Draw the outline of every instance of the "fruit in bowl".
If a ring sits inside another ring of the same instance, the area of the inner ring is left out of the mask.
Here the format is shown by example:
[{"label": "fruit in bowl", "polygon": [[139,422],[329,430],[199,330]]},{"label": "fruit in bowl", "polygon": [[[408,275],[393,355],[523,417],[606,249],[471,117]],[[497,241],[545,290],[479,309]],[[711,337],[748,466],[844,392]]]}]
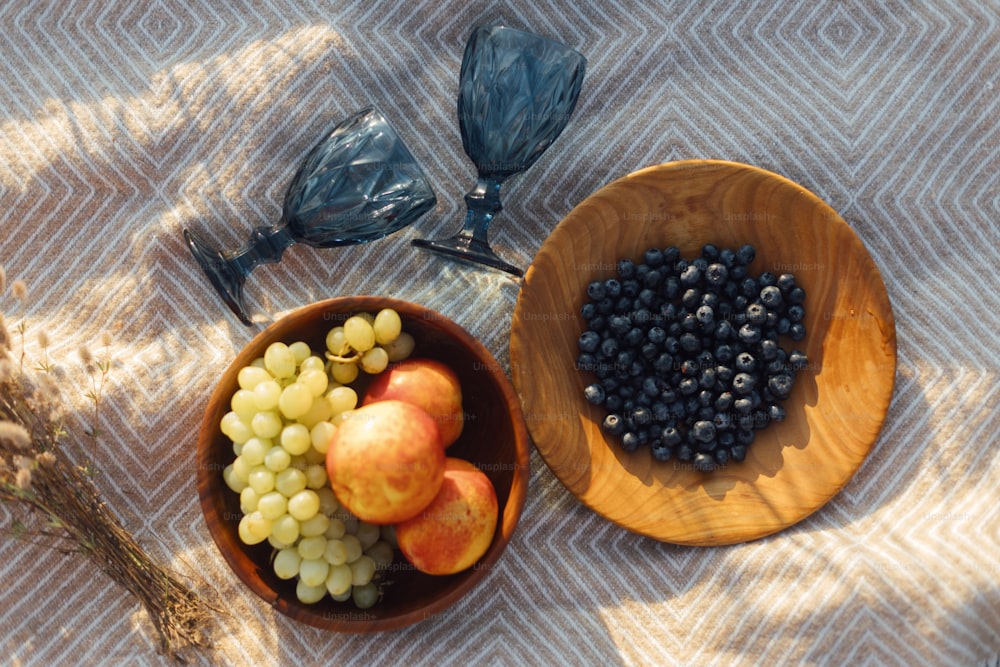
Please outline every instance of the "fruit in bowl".
[{"label": "fruit in bowl", "polygon": [[[288,616],[317,627],[346,632],[372,632],[402,627],[435,616],[469,591],[499,559],[516,526],[524,505],[528,476],[528,436],[518,402],[507,377],[481,343],[445,317],[416,304],[383,297],[347,297],[320,302],[297,310],[257,335],[230,364],[208,401],[198,441],[198,488],[205,519],[214,541],[238,577],[256,594]],[[485,550],[473,565],[449,575],[428,574],[409,562],[396,546],[395,525],[403,520],[399,507],[421,512],[435,498],[444,479],[445,450],[435,421],[425,409],[390,397],[364,404],[367,391],[382,374],[390,373],[403,357],[430,360],[451,370],[461,386],[462,433],[447,449],[447,457],[463,460],[487,478],[496,495],[495,525]],[[329,462],[349,459],[353,476],[370,476],[380,465],[373,452],[352,458],[345,455],[373,436],[358,436],[341,452],[337,432],[363,431],[364,415],[377,415],[383,436],[389,424],[408,421],[403,433],[380,444],[383,473],[396,468],[409,492],[384,515],[367,515],[344,490],[336,493],[337,468]],[[241,420],[229,415],[253,402],[243,386],[254,374],[261,380],[261,406],[277,405],[273,416],[259,420],[261,433],[239,433]],[[388,310],[399,316],[395,344],[370,338],[364,326],[344,326],[361,314],[372,331],[385,331],[377,319]],[[297,360],[291,367],[279,344],[271,354],[278,391],[253,367],[267,367],[268,350],[276,343],[284,344]],[[234,470],[252,438],[271,439],[270,447],[249,444],[254,470]],[[397,442],[421,438],[423,455],[402,454]],[[309,406],[302,388],[289,389],[299,383],[311,388]],[[327,363],[315,362],[326,350]],[[256,463],[260,454],[273,460]],[[321,365],[326,375],[311,372]]]}]

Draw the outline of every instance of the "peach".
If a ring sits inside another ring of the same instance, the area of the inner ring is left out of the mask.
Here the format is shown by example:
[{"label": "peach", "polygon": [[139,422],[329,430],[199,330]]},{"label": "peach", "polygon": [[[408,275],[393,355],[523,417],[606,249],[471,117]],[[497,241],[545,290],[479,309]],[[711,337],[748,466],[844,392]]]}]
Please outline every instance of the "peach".
[{"label": "peach", "polygon": [[365,405],[384,400],[400,400],[414,404],[428,412],[438,424],[444,446],[448,447],[458,439],[464,427],[464,416],[462,404],[462,390],[456,373],[444,363],[432,359],[412,358],[395,364],[376,376],[366,391],[363,401]]},{"label": "peach", "polygon": [[444,575],[456,573],[471,567],[486,553],[493,539],[498,520],[498,502],[495,490],[490,480],[483,472],[467,461],[451,457],[446,459],[441,488],[431,503],[417,515],[396,525],[396,539],[402,555],[419,571],[434,575]]},{"label": "peach", "polygon": [[360,519],[374,524],[391,524],[406,520],[420,513],[433,501],[442,486],[445,463],[444,450],[437,425],[433,418],[419,407],[402,401],[388,400],[357,408],[336,429],[329,445],[326,457],[326,467],[333,492],[344,507]]}]

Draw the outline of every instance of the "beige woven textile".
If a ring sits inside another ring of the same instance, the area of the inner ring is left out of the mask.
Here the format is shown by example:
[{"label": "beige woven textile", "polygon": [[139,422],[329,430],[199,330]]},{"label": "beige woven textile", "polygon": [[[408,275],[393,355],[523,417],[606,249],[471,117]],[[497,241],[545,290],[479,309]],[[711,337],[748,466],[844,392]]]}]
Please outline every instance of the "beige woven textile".
[{"label": "beige woven textile", "polygon": [[[152,555],[193,577],[232,611],[213,653],[195,656],[195,664],[622,665],[995,665],[1000,659],[1000,200],[1000,4],[995,0],[773,2],[587,0],[527,2],[124,1],[6,0],[0,8],[0,264],[30,285],[29,324],[49,333],[51,355],[70,366],[78,348],[116,329],[98,483],[109,504]],[[334,295],[391,294],[447,313],[481,339],[506,367],[516,281],[431,257],[409,246],[411,239],[449,234],[459,226],[474,171],[460,144],[455,105],[462,49],[473,25],[499,21],[556,37],[588,56],[588,70],[578,108],[564,134],[531,170],[504,186],[505,209],[492,229],[493,246],[508,260],[526,267],[550,231],[573,206],[602,185],[639,168],[679,158],[720,158],[758,165],[801,183],[831,204],[856,231],[881,269],[896,315],[899,351],[897,384],[884,431],[852,482],[816,515],[774,536],[738,546],[704,549],[661,544],[610,524],[576,501],[533,452],[530,490],[522,522],[502,560],[475,591],[445,614],[401,631],[375,636],[334,635],[289,621],[244,589],[226,566],[204,526],[195,489],[194,438],[212,382],[258,329],[241,325],[219,302],[183,244],[181,229],[192,226],[225,247],[241,244],[252,227],[277,221],[285,188],[303,153],[333,124],[366,105],[380,106],[426,169],[440,202],[413,226],[374,244],[328,251],[294,245],[279,264],[257,269],[247,285],[249,304],[261,325],[303,304]],[[0,544],[0,660],[15,665],[162,665],[140,606],[84,561],[3,538]]]}]

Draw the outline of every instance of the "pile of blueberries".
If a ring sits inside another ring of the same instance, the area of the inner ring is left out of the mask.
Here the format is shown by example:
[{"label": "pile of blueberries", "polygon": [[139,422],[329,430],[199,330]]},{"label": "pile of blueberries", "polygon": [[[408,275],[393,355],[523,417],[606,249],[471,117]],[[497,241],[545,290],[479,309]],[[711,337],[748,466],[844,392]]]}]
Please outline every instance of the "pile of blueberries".
[{"label": "pile of blueberries", "polygon": [[677,247],[647,249],[640,263],[627,258],[618,261],[616,277],[590,282],[581,315],[587,326],[579,339],[578,367],[597,379],[585,387],[585,400],[608,411],[600,427],[628,452],[648,445],[654,458],[663,462],[675,458],[703,472],[744,460],[757,431],[787,416],[781,402],[790,395],[797,372],[809,362],[801,351],[788,352],[778,343],[781,336],[797,342],[804,339],[805,292],[791,273],[750,275],[748,267],[757,255],[749,243],[734,250],[706,244],[697,258],[684,259]]}]

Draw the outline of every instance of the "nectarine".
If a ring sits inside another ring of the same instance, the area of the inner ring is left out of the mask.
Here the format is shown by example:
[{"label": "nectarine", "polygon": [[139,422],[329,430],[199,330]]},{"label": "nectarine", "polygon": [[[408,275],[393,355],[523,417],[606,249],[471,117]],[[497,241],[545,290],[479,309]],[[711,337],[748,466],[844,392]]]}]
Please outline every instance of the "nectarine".
[{"label": "nectarine", "polygon": [[420,514],[436,496],[442,485],[445,459],[444,450],[436,422],[426,411],[412,404],[401,401],[387,400],[361,407],[351,412],[335,431],[326,453],[326,467],[332,489],[338,500],[359,519],[376,524],[390,524],[399,522]]},{"label": "nectarine", "polygon": [[364,405],[384,400],[399,400],[414,404],[428,412],[437,422],[444,446],[448,447],[458,439],[464,427],[464,416],[462,404],[462,391],[458,377],[452,369],[440,361],[421,358],[412,358],[392,365],[376,377],[366,391],[363,401]]}]

